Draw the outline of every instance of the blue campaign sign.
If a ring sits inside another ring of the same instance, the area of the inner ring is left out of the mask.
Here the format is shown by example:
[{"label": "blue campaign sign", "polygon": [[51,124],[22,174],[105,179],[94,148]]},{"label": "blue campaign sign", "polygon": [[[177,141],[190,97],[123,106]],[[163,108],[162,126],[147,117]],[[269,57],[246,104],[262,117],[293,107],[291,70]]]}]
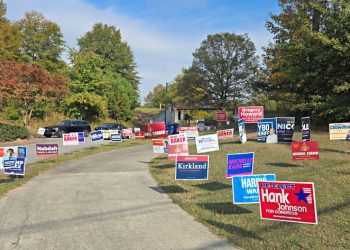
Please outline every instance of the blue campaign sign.
[{"label": "blue campaign sign", "polygon": [[183,156],[177,155],[176,158],[175,180],[208,180],[209,170],[209,156],[205,155],[195,155]]},{"label": "blue campaign sign", "polygon": [[4,160],[4,172],[5,174],[18,175],[22,175],[22,177],[25,173],[25,158],[17,157],[14,159],[8,160]]},{"label": "blue campaign sign", "polygon": [[249,153],[245,153],[229,154],[227,156],[227,171],[226,178],[232,178],[233,176],[240,175],[249,175],[253,173],[254,157],[254,152],[247,152]]},{"label": "blue campaign sign", "polygon": [[104,140],[103,136],[103,132],[99,130],[92,132],[90,134],[91,139],[93,142],[102,141]]},{"label": "blue campaign sign", "polygon": [[85,137],[84,132],[78,132],[78,142],[81,143],[85,143]]},{"label": "blue campaign sign", "polygon": [[19,146],[18,149],[18,157],[22,158],[26,158],[27,156],[27,148],[24,146]]},{"label": "blue campaign sign", "polygon": [[277,143],[276,126],[276,118],[263,118],[258,121],[257,130],[258,142],[264,143],[267,142],[267,138],[269,138],[269,142],[272,143],[274,143],[273,137],[275,137],[275,143]]},{"label": "blue campaign sign", "polygon": [[234,176],[232,179],[232,183],[233,201],[234,204],[240,204],[259,203],[258,182],[259,181],[275,181],[276,179],[275,174],[261,174],[259,175]]},{"label": "blue campaign sign", "polygon": [[112,133],[110,136],[111,141],[114,142],[121,142],[122,140],[122,135],[118,133]]}]

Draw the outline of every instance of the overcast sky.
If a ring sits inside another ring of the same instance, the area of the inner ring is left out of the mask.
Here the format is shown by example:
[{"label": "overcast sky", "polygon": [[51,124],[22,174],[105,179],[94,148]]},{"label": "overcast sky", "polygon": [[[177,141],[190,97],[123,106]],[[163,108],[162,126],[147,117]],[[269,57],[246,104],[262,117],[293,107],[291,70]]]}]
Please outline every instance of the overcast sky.
[{"label": "overcast sky", "polygon": [[68,46],[76,47],[76,39],[80,37],[92,27],[94,23],[99,22],[114,25],[120,29],[123,39],[129,44],[133,51],[141,79],[140,91],[142,100],[156,84],[171,81],[181,72],[181,68],[190,66],[192,61],[192,54],[199,46],[201,41],[209,34],[228,31],[238,34],[248,33],[250,37],[256,46],[258,55],[262,53],[261,47],[266,46],[273,36],[265,29],[265,23],[271,13],[279,13],[278,0],[55,0],[5,0],[7,7],[7,17],[13,21],[22,18],[25,12],[36,10],[41,12],[49,19],[57,23],[60,27]]}]

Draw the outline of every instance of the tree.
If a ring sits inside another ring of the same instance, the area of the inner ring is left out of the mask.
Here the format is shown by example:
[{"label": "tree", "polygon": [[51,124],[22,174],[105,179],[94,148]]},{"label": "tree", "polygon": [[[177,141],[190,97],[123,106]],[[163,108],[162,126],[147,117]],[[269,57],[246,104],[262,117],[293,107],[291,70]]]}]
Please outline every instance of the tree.
[{"label": "tree", "polygon": [[23,45],[21,49],[21,61],[35,65],[40,65],[50,72],[56,72],[65,67],[65,63],[60,58],[61,53],[63,52],[65,43],[59,26],[55,23],[46,19],[42,14],[36,11],[32,11],[25,14],[24,18],[16,22],[16,26],[21,32],[23,41]]},{"label": "tree", "polygon": [[6,7],[5,3],[1,0],[0,1],[0,60],[8,60],[17,59],[19,58],[20,50],[22,43],[21,37],[19,33],[19,30],[13,25],[5,18],[6,11]]},{"label": "tree", "polygon": [[84,34],[85,35],[78,40],[78,44],[81,52],[91,51],[95,53],[100,56],[102,60],[106,62],[105,67],[114,73],[117,73],[128,81],[132,85],[135,90],[135,94],[137,94],[139,79],[136,70],[136,65],[132,51],[128,44],[122,40],[120,32],[115,26],[110,26],[102,23],[98,23],[93,26],[92,30]]},{"label": "tree", "polygon": [[238,35],[226,32],[212,35],[208,35],[206,40],[202,41],[201,45],[193,54],[194,57],[192,65],[193,69],[199,73],[203,79],[210,96],[210,100],[217,108],[227,108],[238,102],[244,101],[249,98],[250,85],[256,73],[258,64],[258,59],[255,53],[255,46],[245,33],[245,35]]},{"label": "tree", "polygon": [[155,108],[160,107],[161,104],[164,105],[166,104],[167,98],[166,93],[166,89],[164,85],[162,84],[158,84],[152,89],[144,99],[145,103],[145,106],[149,107],[153,107]]},{"label": "tree", "polygon": [[328,119],[333,121],[338,120],[348,120],[350,116],[350,100],[349,96],[350,84],[350,44],[349,40],[350,32],[350,5],[349,1],[279,0],[282,11],[279,15],[271,15],[271,20],[267,22],[266,26],[274,35],[275,43],[266,48],[264,60],[267,67],[269,84],[268,88],[272,97],[277,101],[279,106],[296,114],[313,116],[321,121]]},{"label": "tree", "polygon": [[46,70],[39,66],[34,66],[23,64],[13,61],[0,61],[0,98],[9,102],[15,102],[21,109],[23,125],[28,126],[34,110],[37,105],[46,101],[53,101],[65,94],[67,90],[66,86],[67,80],[59,75],[49,74]]}]

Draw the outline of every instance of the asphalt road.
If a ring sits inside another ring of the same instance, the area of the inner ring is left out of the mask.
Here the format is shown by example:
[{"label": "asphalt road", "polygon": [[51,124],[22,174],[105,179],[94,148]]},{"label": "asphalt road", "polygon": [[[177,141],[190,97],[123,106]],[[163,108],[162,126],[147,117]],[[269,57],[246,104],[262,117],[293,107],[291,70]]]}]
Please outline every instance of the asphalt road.
[{"label": "asphalt road", "polygon": [[10,192],[0,200],[0,249],[33,249],[37,250],[58,249],[233,249],[225,240],[220,240],[176,205],[158,188],[148,172],[148,163],[153,156],[150,145],[145,145],[102,153],[68,162],[37,177],[23,186]]}]

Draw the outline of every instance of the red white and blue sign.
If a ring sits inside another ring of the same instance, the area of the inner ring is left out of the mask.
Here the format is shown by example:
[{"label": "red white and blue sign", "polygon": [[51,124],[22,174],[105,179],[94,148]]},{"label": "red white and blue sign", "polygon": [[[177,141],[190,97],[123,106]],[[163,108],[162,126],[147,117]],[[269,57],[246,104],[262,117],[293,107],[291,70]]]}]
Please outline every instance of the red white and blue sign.
[{"label": "red white and blue sign", "polygon": [[103,132],[99,130],[93,132],[91,132],[90,135],[92,141],[95,142],[102,141],[104,140],[103,136]]},{"label": "red white and blue sign", "polygon": [[227,156],[227,171],[226,178],[232,178],[233,176],[244,175],[250,175],[253,173],[254,157],[254,152],[249,152],[245,153],[229,154]]},{"label": "red white and blue sign", "polygon": [[258,184],[259,189],[260,209],[261,219],[273,220],[300,223],[317,224],[317,215],[315,194],[314,183],[308,182],[290,182],[268,181],[259,181]]},{"label": "red white and blue sign", "polygon": [[209,156],[207,155],[197,155],[181,156],[177,155],[176,158],[175,179],[178,180],[208,180],[209,172]]},{"label": "red white and blue sign", "polygon": [[25,158],[17,157],[13,158],[15,159],[6,160],[5,159],[3,163],[4,167],[4,174],[15,175],[19,175],[24,176],[25,174]]},{"label": "red white and blue sign", "polygon": [[122,142],[122,135],[119,133],[112,133],[110,136],[111,141],[114,142]]},{"label": "red white and blue sign", "polygon": [[258,181],[275,181],[276,179],[275,174],[260,174],[258,175],[254,175],[234,176],[232,179],[233,204],[246,204],[259,203]]}]

